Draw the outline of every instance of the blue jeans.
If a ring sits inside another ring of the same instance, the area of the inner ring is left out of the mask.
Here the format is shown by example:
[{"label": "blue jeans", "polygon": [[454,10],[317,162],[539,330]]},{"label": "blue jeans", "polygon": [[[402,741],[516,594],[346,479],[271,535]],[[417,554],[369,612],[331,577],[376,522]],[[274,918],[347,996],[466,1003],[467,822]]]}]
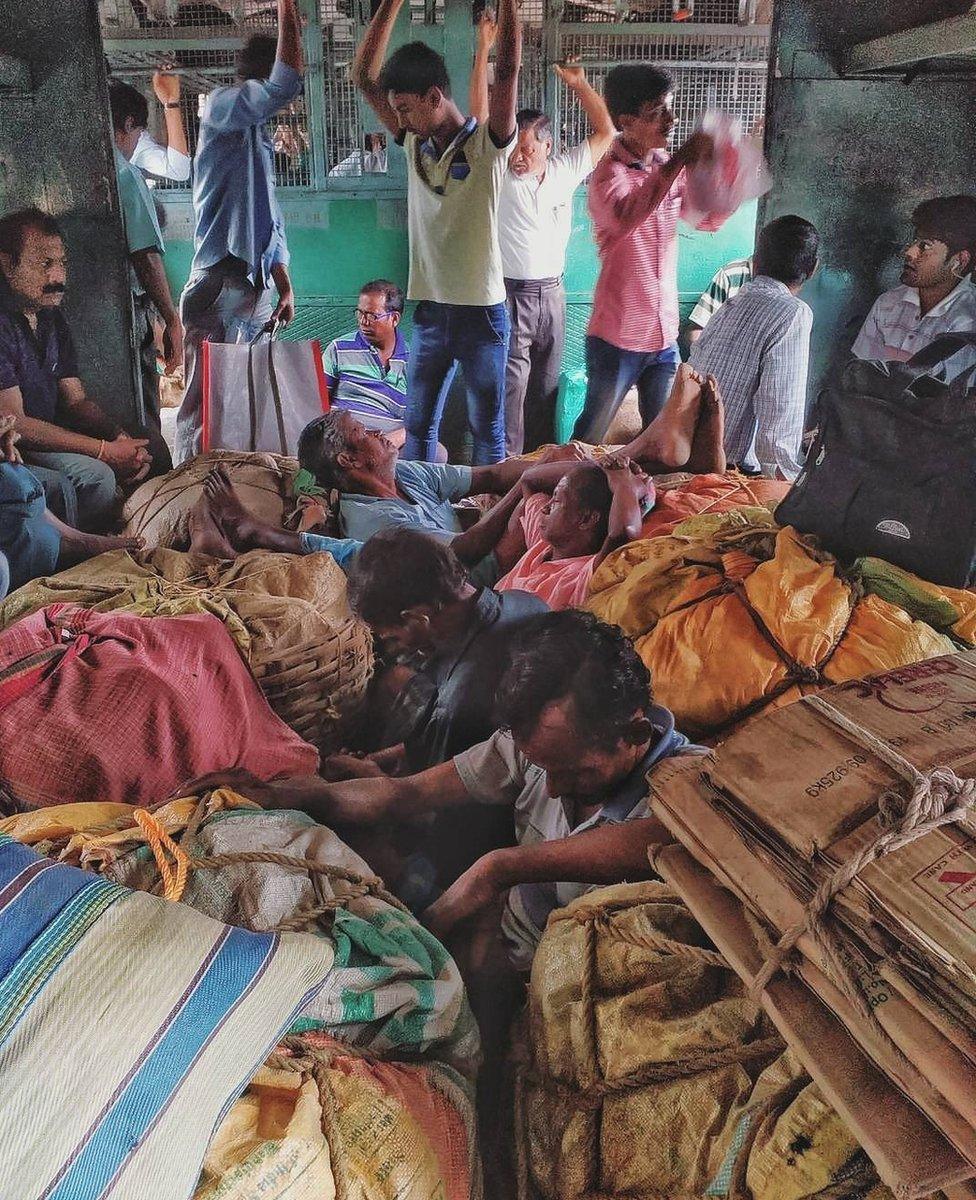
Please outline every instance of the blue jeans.
[{"label": "blue jeans", "polygon": [[416,308],[408,368],[408,400],[405,424],[407,435],[402,458],[435,462],[439,428],[449,390],[458,366],[462,368],[467,392],[469,424],[474,438],[472,465],[486,465],[505,459],[505,418],[504,409],[505,377],[510,325],[506,303],[489,306],[462,306],[422,300]]},{"label": "blue jeans", "polygon": [[88,455],[66,452],[51,452],[29,451],[24,453],[25,462],[31,467],[38,467],[57,472],[66,478],[73,487],[77,505],[75,521],[67,520],[65,522],[88,532],[103,532],[114,524],[117,518],[117,481],[113,471],[106,463]]},{"label": "blue jeans", "polygon": [[6,559],[6,585],[11,588],[18,588],[35,578],[51,574],[57,570],[61,539],[60,534],[46,518],[44,491],[40,481],[27,467],[3,462],[0,466],[0,540]]},{"label": "blue jeans", "polygon": [[680,360],[677,342],[657,352],[640,352],[624,350],[594,336],[586,336],[586,359],[588,380],[586,402],[574,428],[573,437],[584,442],[598,443],[603,440],[615,414],[629,389],[637,384],[641,422],[645,428],[660,412],[668,397]]}]

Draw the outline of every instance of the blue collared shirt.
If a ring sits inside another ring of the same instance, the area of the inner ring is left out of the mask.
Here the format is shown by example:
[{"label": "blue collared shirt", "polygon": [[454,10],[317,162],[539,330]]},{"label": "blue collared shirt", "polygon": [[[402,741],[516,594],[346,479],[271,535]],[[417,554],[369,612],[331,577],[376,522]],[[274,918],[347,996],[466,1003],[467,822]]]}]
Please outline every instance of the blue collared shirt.
[{"label": "blue collared shirt", "polygon": [[0,391],[15,387],[20,389],[25,416],[53,423],[57,421],[60,379],[78,377],[78,365],[75,349],[69,328],[60,307],[44,308],[37,313],[37,330],[32,330],[26,318],[16,307],[6,288],[0,286]]},{"label": "blue collared shirt", "polygon": [[195,253],[191,271],[202,271],[231,255],[246,263],[248,279],[262,287],[268,282],[272,266],[289,261],[281,211],[275,194],[273,144],[265,124],[273,114],[301,94],[303,78],[292,68],[277,60],[268,80],[249,80],[241,84],[217,89],[210,96],[202,119],[194,166]]}]

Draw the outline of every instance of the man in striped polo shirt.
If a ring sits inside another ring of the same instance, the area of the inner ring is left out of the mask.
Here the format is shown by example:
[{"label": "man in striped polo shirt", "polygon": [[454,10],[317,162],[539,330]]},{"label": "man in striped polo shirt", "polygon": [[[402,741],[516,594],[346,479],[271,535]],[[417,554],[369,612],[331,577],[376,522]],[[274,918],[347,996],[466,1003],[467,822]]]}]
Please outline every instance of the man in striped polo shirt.
[{"label": "man in striped polo shirt", "polygon": [[753,258],[732,260],[719,269],[713,277],[707,289],[701,296],[689,315],[687,337],[689,344],[696,343],[709,321],[723,304],[739,292],[744,285],[753,279]]},{"label": "man in striped polo shirt", "polygon": [[324,352],[324,371],[332,407],[348,411],[366,427],[384,433],[398,448],[402,447],[406,436],[404,422],[406,407],[408,347],[398,328],[402,317],[404,302],[402,290],[395,283],[380,279],[365,283],[361,290],[356,311],[358,331],[332,341]]}]

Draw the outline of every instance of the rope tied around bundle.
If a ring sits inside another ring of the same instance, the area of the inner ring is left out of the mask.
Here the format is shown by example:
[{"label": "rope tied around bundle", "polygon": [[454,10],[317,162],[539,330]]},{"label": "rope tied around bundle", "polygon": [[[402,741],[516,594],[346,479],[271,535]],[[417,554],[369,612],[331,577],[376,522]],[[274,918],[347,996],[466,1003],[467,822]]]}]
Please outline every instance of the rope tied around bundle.
[{"label": "rope tied around bundle", "polygon": [[368,896],[381,900],[402,912],[410,911],[401,901],[387,890],[379,878],[366,876],[339,866],[324,864],[310,858],[269,851],[239,851],[200,857],[191,856],[172,838],[158,819],[145,809],[136,809],[132,816],[143,832],[160,872],[164,899],[178,901],[182,899],[190,873],[199,870],[213,870],[240,864],[263,864],[306,873],[310,876],[349,885],[342,894],[302,908],[267,932],[285,932],[302,930],[315,921],[346,906],[350,901]]},{"label": "rope tied around bundle", "polygon": [[833,925],[830,910],[836,897],[852,884],[867,866],[944,826],[972,821],[976,804],[976,778],[961,778],[949,767],[939,766],[923,772],[887,744],[818,695],[804,701],[823,717],[888,766],[912,788],[907,799],[894,790],[887,790],[878,800],[879,832],[847,861],[839,866],[817,887],[800,920],[783,932],[770,950],[750,989],[757,998],[786,963],[802,937],[809,933],[829,964],[841,988],[864,1016],[877,1019]]},{"label": "rope tied around bundle", "polygon": [[[587,1158],[588,1182],[579,1200],[598,1200],[606,1194],[599,1188],[602,1175],[601,1121],[604,1101],[650,1086],[691,1078],[723,1067],[760,1063],[765,1065],[783,1051],[785,1045],[779,1036],[762,1037],[746,1044],[731,1044],[689,1053],[685,1057],[647,1063],[617,1078],[605,1078],[601,1073],[596,1008],[598,985],[597,943],[601,937],[706,967],[732,971],[728,962],[718,951],[676,940],[654,929],[649,921],[639,930],[625,929],[614,918],[617,908],[582,904],[552,913],[549,926],[568,921],[580,926],[583,938],[580,984],[580,1008],[584,1027],[582,1072],[587,1082],[570,1082],[528,1065],[519,1066],[516,1076],[516,1104],[524,1114],[527,1086],[537,1087],[550,1097],[558,1098],[586,1116],[590,1152]],[[519,1200],[529,1197],[528,1168],[520,1138],[518,1160]],[[680,899],[675,895],[670,898],[673,903]]]}]

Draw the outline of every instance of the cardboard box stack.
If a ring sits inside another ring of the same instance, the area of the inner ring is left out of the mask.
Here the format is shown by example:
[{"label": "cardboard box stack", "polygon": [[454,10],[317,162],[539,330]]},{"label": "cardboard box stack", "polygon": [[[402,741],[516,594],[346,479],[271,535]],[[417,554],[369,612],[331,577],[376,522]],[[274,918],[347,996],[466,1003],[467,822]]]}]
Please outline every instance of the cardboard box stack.
[{"label": "cardboard box stack", "polygon": [[751,722],[705,759],[672,759],[651,775],[652,808],[681,844],[657,852],[654,860],[743,978],[756,989],[775,1023],[872,1156],[882,1179],[900,1196],[916,1197],[947,1187],[956,1195],[976,1194],[976,996],[976,650],[838,686]]}]

